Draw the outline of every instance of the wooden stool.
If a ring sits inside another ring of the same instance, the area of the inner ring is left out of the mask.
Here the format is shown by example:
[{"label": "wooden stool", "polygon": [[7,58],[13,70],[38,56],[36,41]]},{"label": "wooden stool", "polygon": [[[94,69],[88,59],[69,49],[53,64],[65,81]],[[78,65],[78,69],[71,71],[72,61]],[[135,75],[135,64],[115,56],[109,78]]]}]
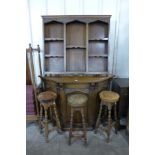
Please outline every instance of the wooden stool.
[{"label": "wooden stool", "polygon": [[102,108],[104,104],[108,109],[108,125],[106,129],[105,130],[107,133],[107,142],[109,142],[111,129],[113,125],[111,121],[111,112],[113,105],[115,105],[114,109],[115,121],[114,126],[115,124],[115,132],[117,135],[117,128],[118,124],[117,115],[117,102],[119,99],[119,94],[115,93],[117,92],[109,91],[101,91],[99,95],[101,100],[99,113],[98,116],[95,128],[95,133],[96,133],[99,126],[101,114],[102,112]]},{"label": "wooden stool", "polygon": [[73,116],[74,112],[80,111],[78,112],[80,112],[82,117],[83,133],[82,137],[84,138],[84,144],[86,145],[87,143],[86,128],[85,120],[84,115],[84,108],[86,107],[88,99],[87,95],[82,93],[74,93],[69,95],[68,94],[67,101],[68,103],[71,108],[71,115],[70,122],[69,137],[69,145],[71,145],[71,137],[76,136],[80,136],[78,135],[73,135],[72,131],[73,127]]},{"label": "wooden stool", "polygon": [[[41,130],[39,131],[42,131],[42,127],[46,128],[45,129],[45,139],[47,143],[48,141],[48,135],[49,131],[48,126],[48,109],[50,110],[50,114],[52,112],[52,108],[54,109],[54,113],[56,118],[56,125],[58,129],[58,132],[62,131],[61,130],[60,122],[58,116],[56,106],[55,100],[57,96],[56,93],[55,93],[51,91],[45,91],[47,92],[43,92],[38,95],[38,99],[40,103],[40,128]],[[43,111],[44,109],[45,118],[43,121]]]}]

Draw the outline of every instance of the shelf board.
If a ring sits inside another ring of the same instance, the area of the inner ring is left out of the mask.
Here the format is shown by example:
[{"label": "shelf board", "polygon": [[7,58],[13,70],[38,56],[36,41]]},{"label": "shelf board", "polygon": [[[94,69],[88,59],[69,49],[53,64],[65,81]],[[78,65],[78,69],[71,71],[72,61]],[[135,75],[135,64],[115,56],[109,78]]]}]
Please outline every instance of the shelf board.
[{"label": "shelf board", "polygon": [[104,57],[108,57],[108,54],[103,54],[105,55],[89,55],[90,58],[97,58]]},{"label": "shelf board", "polygon": [[84,46],[74,46],[70,45],[65,47],[68,49],[86,49],[86,47]]},{"label": "shelf board", "polygon": [[43,40],[48,41],[63,41],[65,39],[61,38],[46,38]]},{"label": "shelf board", "polygon": [[46,53],[45,58],[64,58],[64,56],[57,55],[55,56],[51,55],[47,55]]},{"label": "shelf board", "polygon": [[101,39],[93,38],[88,40],[91,41],[108,41],[108,38]]}]

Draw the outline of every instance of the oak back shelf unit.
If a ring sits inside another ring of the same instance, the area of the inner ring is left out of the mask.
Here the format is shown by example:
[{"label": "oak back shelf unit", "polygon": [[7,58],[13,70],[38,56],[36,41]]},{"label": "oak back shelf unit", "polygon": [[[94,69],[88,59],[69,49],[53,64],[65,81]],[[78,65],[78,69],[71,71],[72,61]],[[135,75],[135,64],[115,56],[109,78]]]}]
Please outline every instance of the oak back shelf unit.
[{"label": "oak back shelf unit", "polygon": [[83,16],[76,15],[74,16],[70,15],[64,16],[42,16],[43,20],[44,36],[44,41],[45,71],[45,75],[72,74],[99,74],[104,75],[108,73],[108,47],[109,37],[110,19],[111,15],[87,16],[89,15]]}]

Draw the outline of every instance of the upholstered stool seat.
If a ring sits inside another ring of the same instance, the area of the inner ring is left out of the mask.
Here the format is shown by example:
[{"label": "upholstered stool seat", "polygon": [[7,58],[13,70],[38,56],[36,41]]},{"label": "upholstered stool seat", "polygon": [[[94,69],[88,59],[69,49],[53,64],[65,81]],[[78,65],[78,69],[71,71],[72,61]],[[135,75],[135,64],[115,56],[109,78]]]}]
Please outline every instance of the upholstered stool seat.
[{"label": "upholstered stool seat", "polygon": [[[57,96],[58,95],[54,92],[50,91],[46,91],[44,92],[43,92],[38,95],[38,99],[40,103],[40,124],[41,130],[42,132],[42,127],[45,127],[45,138],[47,143],[48,141],[48,132],[49,134],[48,125],[48,109],[51,114],[53,109],[54,109],[54,113],[56,118],[56,123],[59,133],[61,130],[60,122],[59,120],[57,112],[55,100]],[[44,109],[45,118],[43,121],[43,111]]]},{"label": "upholstered stool seat", "polygon": [[57,96],[55,92],[50,91],[46,91],[41,93],[38,95],[38,100],[42,103],[47,103],[52,101],[50,100],[55,100]]},{"label": "upholstered stool seat", "polygon": [[81,107],[86,106],[86,105],[88,98],[86,95],[82,94],[75,94],[68,96],[68,104],[72,107]]},{"label": "upholstered stool seat", "polygon": [[101,100],[105,102],[112,103],[117,102],[119,99],[119,94],[115,92],[111,91],[102,91],[99,95]]},{"label": "upholstered stool seat", "polygon": [[98,126],[99,128],[100,119],[102,111],[102,107],[105,106],[108,108],[108,125],[106,129],[105,130],[107,133],[107,142],[109,142],[111,129],[113,125],[112,126],[111,117],[111,111],[114,104],[115,106],[114,112],[115,118],[115,133],[117,133],[117,128],[118,124],[117,119],[117,101],[118,101],[120,96],[119,95],[118,93],[111,91],[101,91],[99,94],[100,100],[101,98],[100,108],[96,124],[95,129],[95,134],[97,131]]},{"label": "upholstered stool seat", "polygon": [[[72,132],[73,124],[73,116],[74,112],[78,112],[77,111],[81,113],[82,119],[83,130],[83,134],[82,136],[84,139],[84,144],[86,145],[87,143],[86,128],[85,120],[84,115],[84,109],[87,105],[88,97],[86,94],[78,92],[74,92],[74,93],[68,95],[67,98],[67,102],[71,109],[70,127],[69,132],[69,146],[71,143],[71,137],[75,136],[75,134],[74,136]],[[80,136],[82,135],[77,135]]]}]

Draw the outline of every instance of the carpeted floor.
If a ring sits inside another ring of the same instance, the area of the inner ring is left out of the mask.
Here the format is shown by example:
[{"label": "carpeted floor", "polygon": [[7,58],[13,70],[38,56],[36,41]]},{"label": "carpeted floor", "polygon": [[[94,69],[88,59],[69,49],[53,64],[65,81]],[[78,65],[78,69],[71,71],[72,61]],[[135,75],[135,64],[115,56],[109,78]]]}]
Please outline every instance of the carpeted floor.
[{"label": "carpeted floor", "polygon": [[111,137],[111,139],[110,143],[106,143],[105,139],[106,137],[104,133],[100,131],[96,134],[95,135],[93,131],[89,131],[87,134],[88,140],[88,145],[86,148],[83,144],[83,142],[81,138],[73,138],[71,146],[68,145],[68,132],[64,132],[64,133],[60,135],[56,131],[50,132],[49,137],[49,143],[45,143],[44,134],[40,134],[38,126],[36,123],[29,123],[27,124],[26,135],[26,144],[27,142],[26,151],[26,155],[128,155],[129,153],[129,147],[127,139],[124,137],[122,133],[118,132],[117,136],[112,130]]}]

